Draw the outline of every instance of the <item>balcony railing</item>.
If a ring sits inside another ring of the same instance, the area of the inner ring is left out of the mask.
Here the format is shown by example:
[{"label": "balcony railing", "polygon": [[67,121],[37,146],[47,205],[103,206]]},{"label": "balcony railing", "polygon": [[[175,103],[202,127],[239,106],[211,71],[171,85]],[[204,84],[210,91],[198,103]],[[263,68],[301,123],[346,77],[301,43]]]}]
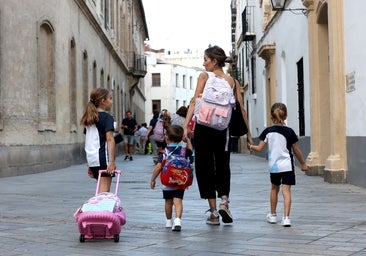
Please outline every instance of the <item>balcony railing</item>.
[{"label": "balcony railing", "polygon": [[244,41],[250,41],[254,40],[255,36],[254,25],[254,6],[246,6],[243,12],[242,13],[242,19],[243,37]]},{"label": "balcony railing", "polygon": [[140,55],[135,53],[136,52],[131,52],[127,55],[129,55],[128,62],[128,66],[129,72],[131,72],[134,76],[143,77],[144,77],[147,71],[146,58],[144,55]]}]

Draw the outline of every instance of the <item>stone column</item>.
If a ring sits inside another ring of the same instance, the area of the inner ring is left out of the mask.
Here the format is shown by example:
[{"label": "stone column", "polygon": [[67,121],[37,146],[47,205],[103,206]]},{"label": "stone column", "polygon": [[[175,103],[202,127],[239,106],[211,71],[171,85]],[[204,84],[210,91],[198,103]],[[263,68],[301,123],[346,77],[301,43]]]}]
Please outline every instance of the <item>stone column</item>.
[{"label": "stone column", "polygon": [[326,161],[324,173],[324,180],[331,183],[343,183],[347,181],[347,160],[346,141],[345,108],[345,77],[344,64],[345,60],[344,55],[344,29],[343,6],[343,0],[333,0],[328,2],[328,16],[329,38],[329,61],[330,107],[330,139],[329,143],[330,147],[330,155]]}]

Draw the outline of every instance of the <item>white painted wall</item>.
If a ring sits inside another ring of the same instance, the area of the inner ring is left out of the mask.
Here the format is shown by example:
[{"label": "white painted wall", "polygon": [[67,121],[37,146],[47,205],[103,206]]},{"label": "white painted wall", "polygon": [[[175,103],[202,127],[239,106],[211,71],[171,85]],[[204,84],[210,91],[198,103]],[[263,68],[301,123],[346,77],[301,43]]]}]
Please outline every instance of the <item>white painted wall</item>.
[{"label": "white painted wall", "polygon": [[[145,77],[146,95],[145,121],[149,122],[152,116],[152,100],[160,100],[162,109],[166,109],[171,112],[175,112],[179,107],[184,105],[187,106],[194,94],[197,82],[197,79],[202,69],[192,67],[188,67],[177,64],[159,63],[155,55],[149,55],[147,58],[147,73]],[[152,73],[161,73],[161,87],[152,87]],[[185,76],[186,81],[184,89],[183,85],[183,76]],[[176,76],[178,76],[178,81],[176,81]]]},{"label": "white painted wall", "polygon": [[[306,136],[310,136],[310,112],[309,83],[309,63],[308,36],[307,17],[302,14],[296,14],[289,12],[283,12],[275,18],[276,20],[265,35],[263,32],[263,23],[264,3],[261,8],[258,1],[252,0],[248,0],[248,6],[254,6],[256,43],[255,43],[257,52],[262,45],[271,44],[276,44],[276,93],[277,101],[285,103],[288,108],[288,114],[287,125],[293,128],[298,135],[299,130],[298,121],[297,74],[297,67],[296,63],[302,58],[304,63],[305,113],[305,128]],[[257,93],[252,93],[250,83],[249,85],[250,103],[249,110],[249,117],[253,137],[257,137],[267,125],[266,121],[268,113],[266,112],[265,63],[266,62],[256,54],[256,73],[255,77]],[[289,8],[304,8],[300,0],[294,0],[290,2]],[[237,16],[240,17],[243,10],[239,9]],[[239,5],[243,9],[246,5]],[[282,33],[285,29],[286,33]]]},{"label": "white painted wall", "polygon": [[344,27],[345,39],[345,75],[350,74],[354,72],[355,81],[354,86],[354,90],[350,92],[346,92],[346,136],[366,136],[366,119],[365,115],[366,103],[365,97],[366,93],[366,74],[365,70],[366,66],[365,62],[366,56],[365,48],[366,38],[364,27],[365,21],[366,5],[366,1],[362,0],[353,0],[351,4],[344,4],[344,18],[345,22]]}]

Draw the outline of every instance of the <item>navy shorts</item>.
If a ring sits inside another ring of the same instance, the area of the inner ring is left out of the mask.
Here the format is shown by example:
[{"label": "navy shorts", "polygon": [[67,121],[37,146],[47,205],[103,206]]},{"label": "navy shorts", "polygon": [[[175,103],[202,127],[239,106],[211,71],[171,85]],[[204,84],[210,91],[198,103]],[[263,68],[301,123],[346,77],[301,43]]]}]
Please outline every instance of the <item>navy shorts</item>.
[{"label": "navy shorts", "polygon": [[163,198],[165,199],[169,199],[178,198],[183,199],[184,195],[184,191],[186,190],[182,190],[178,189],[179,190],[163,190]]},{"label": "navy shorts", "polygon": [[[98,180],[99,170],[106,170],[107,168],[107,166],[103,167],[89,167],[93,174],[93,176],[96,180],[97,178]],[[103,174],[100,176],[105,177],[110,177],[110,176],[114,177],[116,175],[114,174],[101,173]]]},{"label": "navy shorts", "polygon": [[295,176],[295,172],[293,171],[288,171],[288,172],[270,173],[270,175],[271,183],[277,186],[280,186],[281,184],[290,185],[295,185],[296,183]]}]

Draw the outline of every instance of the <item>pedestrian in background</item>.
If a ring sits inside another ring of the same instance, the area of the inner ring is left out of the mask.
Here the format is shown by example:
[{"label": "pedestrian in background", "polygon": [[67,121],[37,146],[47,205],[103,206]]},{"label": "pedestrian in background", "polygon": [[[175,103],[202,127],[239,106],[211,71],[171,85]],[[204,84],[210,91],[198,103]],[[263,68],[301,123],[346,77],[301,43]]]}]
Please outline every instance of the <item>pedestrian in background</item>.
[{"label": "pedestrian in background", "polygon": [[153,137],[153,129],[154,129],[159,117],[159,112],[158,110],[154,110],[153,113],[153,118],[150,120],[146,135],[146,140],[149,140],[151,144],[152,148],[152,152],[153,156],[157,155],[157,146],[155,141]]},{"label": "pedestrian in background", "polygon": [[85,149],[88,166],[88,175],[98,180],[99,170],[107,170],[107,172],[103,173],[100,181],[99,192],[109,192],[113,174],[116,168],[115,161],[115,156],[114,121],[113,116],[106,112],[111,110],[113,102],[112,94],[109,90],[102,88],[95,88],[90,95],[90,100],[87,104],[83,115],[79,124],[85,126],[84,133],[85,131]]},{"label": "pedestrian in background", "polygon": [[139,150],[140,154],[144,154],[146,149],[147,135],[146,137],[147,131],[147,125],[146,123],[142,123],[141,126],[138,131],[139,146]]},{"label": "pedestrian in background", "polygon": [[300,163],[302,171],[307,171],[308,167],[298,146],[298,138],[294,131],[289,127],[285,126],[285,121],[287,117],[287,108],[285,104],[281,103],[274,103],[271,108],[271,118],[273,125],[265,129],[259,136],[260,140],[259,145],[248,144],[248,149],[255,151],[262,151],[267,143],[268,145],[268,160],[271,183],[270,202],[270,211],[267,215],[267,221],[272,224],[277,223],[277,212],[278,192],[279,194],[281,183],[282,185],[282,193],[284,201],[284,211],[281,224],[286,227],[291,226],[290,216],[291,202],[292,204],[291,193],[291,186],[296,184],[293,154],[294,154]]},{"label": "pedestrian in background", "polygon": [[171,114],[171,124],[174,125],[178,125],[182,127],[183,127],[184,121],[187,114],[187,110],[188,110],[186,106],[181,106],[176,112]]},{"label": "pedestrian in background", "polygon": [[122,120],[122,127],[124,134],[124,144],[125,156],[124,160],[128,160],[132,161],[135,148],[135,142],[136,144],[135,137],[135,133],[138,129],[138,126],[136,120],[132,117],[132,113],[131,111],[127,111],[126,113],[126,117]]}]

